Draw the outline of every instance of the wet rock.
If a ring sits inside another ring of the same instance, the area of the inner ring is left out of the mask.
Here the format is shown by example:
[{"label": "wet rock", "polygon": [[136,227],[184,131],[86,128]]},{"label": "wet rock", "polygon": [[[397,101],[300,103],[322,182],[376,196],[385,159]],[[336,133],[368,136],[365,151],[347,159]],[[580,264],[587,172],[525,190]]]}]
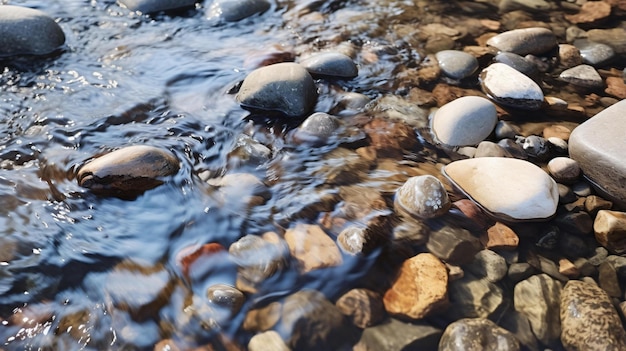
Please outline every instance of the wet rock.
[{"label": "wet rock", "polygon": [[610,16],[611,12],[611,6],[609,3],[602,1],[586,1],[582,6],[579,13],[572,15],[565,15],[564,17],[569,21],[574,24],[592,24],[605,19]]},{"label": "wet rock", "polygon": [[610,251],[617,254],[622,254],[626,253],[626,213],[617,211],[605,210],[600,210],[597,214],[593,226],[596,239],[601,245]]},{"label": "wet rock", "polygon": [[610,210],[612,207],[612,202],[604,199],[595,195],[590,195],[585,198],[584,209],[588,212],[590,216],[595,217],[597,213],[601,210]]},{"label": "wet rock", "polygon": [[505,64],[501,63],[494,63],[483,70],[480,75],[481,86],[484,92],[497,103],[507,106],[517,108],[534,110],[540,108],[543,103],[544,97],[542,90],[534,81],[524,74]]},{"label": "wet rock", "polygon": [[323,143],[336,134],[340,124],[339,120],[333,116],[322,112],[317,112],[306,118],[304,122],[295,130],[294,138],[299,142],[305,142],[315,144]]},{"label": "wet rock", "polygon": [[120,4],[132,11],[138,11],[144,13],[153,13],[155,12],[171,10],[189,7],[193,7],[196,1],[197,0],[118,0],[119,4]]},{"label": "wet rock", "polygon": [[386,322],[365,329],[358,343],[353,348],[354,351],[397,351],[417,349],[427,351],[433,351],[437,350],[442,331],[425,323],[408,323],[400,321],[396,319],[390,318]]},{"label": "wet rock", "polygon": [[368,136],[370,140],[370,145],[376,152],[377,156],[382,157],[402,157],[403,150],[413,150],[418,148],[418,140],[415,131],[407,124],[401,121],[376,118],[364,126],[363,130]]},{"label": "wet rock", "polygon": [[290,351],[289,347],[286,345],[278,333],[275,331],[270,330],[262,333],[257,334],[251,338],[248,344],[248,351]]},{"label": "wet rock", "polygon": [[568,152],[568,145],[566,141],[562,139],[555,137],[551,137],[547,139],[548,144],[548,148],[556,155],[566,155]]},{"label": "wet rock", "polygon": [[340,96],[336,106],[330,112],[339,116],[347,116],[354,115],[360,112],[371,102],[370,98],[363,94],[354,92],[343,92]]},{"label": "wet rock", "polygon": [[562,72],[559,76],[560,79],[564,81],[573,85],[585,88],[595,89],[604,87],[604,83],[602,78],[596,70],[591,66],[583,64],[566,70]]},{"label": "wet rock", "polygon": [[356,183],[365,176],[371,165],[371,161],[364,158],[355,152],[346,148],[337,148],[323,156],[322,160],[316,163],[320,165],[314,172],[315,176],[325,180],[327,184],[332,184],[339,185]]},{"label": "wet rock", "polygon": [[230,318],[235,315],[240,311],[242,306],[245,301],[245,298],[242,292],[231,286],[226,284],[216,284],[211,286],[207,290],[206,295],[210,303],[217,307],[218,313],[224,313],[223,318]]},{"label": "wet rock", "polygon": [[497,144],[489,141],[483,141],[478,144],[475,153],[473,157],[475,158],[484,157],[505,157],[510,156],[504,148]]},{"label": "wet rock", "polygon": [[226,250],[221,244],[215,243],[207,243],[199,247],[195,245],[183,248],[177,255],[176,258],[177,265],[180,269],[184,277],[195,276],[199,275],[194,268],[195,264],[201,265],[205,260],[220,260],[225,259]]},{"label": "wet rock", "polygon": [[287,230],[285,234],[285,239],[289,247],[292,256],[297,259],[300,264],[303,273],[322,268],[337,266],[343,262],[341,254],[336,244],[319,226],[303,224],[299,224],[294,227]]},{"label": "wet rock", "polygon": [[608,45],[600,43],[592,42],[588,40],[584,39],[579,39],[574,41],[575,47],[579,49],[582,58],[584,63],[593,66],[600,66],[609,62],[615,58],[615,53],[613,49]]},{"label": "wet rock", "polygon": [[605,81],[607,87],[605,90],[606,93],[620,99],[626,99],[626,84],[623,78],[619,77],[607,77]]},{"label": "wet rock", "polygon": [[79,185],[88,188],[96,193],[109,194],[136,194],[153,188],[163,183],[163,178],[177,173],[179,169],[179,161],[170,152],[151,146],[136,145],[122,148],[94,159],[83,166],[78,170],[77,177]]},{"label": "wet rock", "polygon": [[442,72],[450,78],[458,80],[466,78],[472,75],[478,68],[478,60],[472,55],[462,51],[454,50],[444,50],[436,53],[435,55]]},{"label": "wet rock", "polygon": [[325,218],[324,223],[332,232],[342,231],[349,226],[364,229],[361,234],[356,231],[346,233],[346,239],[350,237],[356,239],[355,235],[362,238],[365,252],[384,242],[388,239],[388,219],[392,212],[378,189],[361,186],[342,186],[339,190],[339,195],[342,201],[336,208],[334,212],[329,216],[331,223],[327,225]]},{"label": "wet rock", "polygon": [[580,51],[576,46],[568,44],[559,44],[559,61],[560,65],[566,68],[570,68],[579,65],[583,63],[583,58]]},{"label": "wet rock", "polygon": [[626,350],[626,335],[620,319],[607,294],[600,288],[592,284],[573,280],[566,284],[561,295],[560,312],[562,331],[561,340],[566,350],[570,351],[577,350]]},{"label": "wet rock", "polygon": [[513,250],[517,248],[519,243],[519,238],[513,229],[504,224],[500,222],[496,222],[493,226],[489,227],[483,236],[481,236],[481,241],[486,249],[497,250]]},{"label": "wet rock", "polygon": [[248,173],[231,173],[222,177],[211,179],[207,182],[218,189],[216,196],[220,203],[233,209],[233,212],[240,212],[242,208],[237,205],[244,207],[259,205],[265,203],[271,196],[268,187],[259,179],[255,175]]},{"label": "wet rock", "polygon": [[514,299],[515,309],[527,317],[534,333],[539,340],[546,345],[552,345],[560,338],[561,328],[559,314],[559,310],[562,286],[560,282],[555,280],[544,274],[540,274],[531,277],[516,284],[514,290]]},{"label": "wet rock", "polygon": [[268,331],[276,326],[281,317],[282,306],[280,303],[275,301],[268,304],[262,307],[251,309],[246,315],[242,326],[244,330],[257,332],[262,331]]},{"label": "wet rock", "polygon": [[525,28],[512,30],[498,34],[487,41],[487,45],[492,46],[503,52],[511,52],[523,56],[530,54],[539,55],[551,50],[557,46],[557,40],[555,34],[547,28],[534,27],[536,28]]},{"label": "wet rock", "polygon": [[532,62],[517,54],[509,52],[499,52],[494,58],[494,62],[501,63],[505,64],[511,67],[529,77],[536,77],[539,72],[537,66]]},{"label": "wet rock", "polygon": [[519,342],[515,336],[508,331],[500,327],[493,322],[487,319],[479,318],[474,319],[466,318],[451,323],[445,330],[441,338],[439,345],[439,351],[481,351],[485,350],[500,351],[517,351],[520,349]]},{"label": "wet rock", "polygon": [[577,181],[580,175],[580,168],[577,162],[571,158],[563,157],[556,157],[549,161],[547,166],[548,170],[551,175],[557,182],[562,183],[569,184],[573,183]]},{"label": "wet rock", "polygon": [[534,267],[529,264],[525,262],[518,263],[514,263],[510,265],[507,274],[509,279],[514,283],[524,280],[533,275],[535,271]]},{"label": "wet rock", "polygon": [[447,145],[452,146],[471,146],[476,145],[488,137],[491,132],[493,131],[497,121],[496,107],[488,100],[484,98],[475,96],[465,96],[446,104],[436,111],[432,118],[432,130],[438,140]]},{"label": "wet rock", "polygon": [[626,198],[626,188],[622,185],[626,183],[626,160],[623,156],[623,152],[626,148],[626,140],[620,132],[626,125],[626,100],[612,105],[575,128],[570,137],[569,146],[570,157],[578,162],[586,178],[590,179],[594,184],[611,196],[623,202]]},{"label": "wet rock", "polygon": [[281,270],[287,265],[288,253],[288,246],[279,238],[277,234],[269,232],[260,237],[255,235],[246,235],[231,245],[228,250],[238,267],[238,271],[236,283],[237,288],[245,292],[255,293],[263,282]]},{"label": "wet rock", "polygon": [[310,74],[343,78],[355,78],[358,74],[358,68],[352,59],[347,55],[337,52],[320,52],[312,55],[301,60],[300,64],[309,71]]},{"label": "wet rock", "polygon": [[381,243],[380,235],[371,231],[366,228],[354,226],[349,226],[340,232],[337,238],[337,244],[342,251],[350,255],[367,255]]},{"label": "wet rock", "polygon": [[552,9],[552,4],[544,0],[535,0],[531,1],[525,0],[503,0],[499,2],[498,8],[500,13],[504,13],[512,11],[520,10],[528,12],[542,12]]},{"label": "wet rock", "polygon": [[378,324],[382,322],[386,315],[382,297],[378,294],[370,290],[364,289],[352,289],[340,297],[336,303],[337,308],[352,321],[354,325],[360,328],[367,328]]},{"label": "wet rock", "polygon": [[300,117],[305,115],[313,109],[318,96],[317,89],[312,77],[304,67],[295,63],[285,62],[259,68],[250,73],[244,80],[236,97],[237,101],[246,108],[270,111],[277,111],[291,117]]},{"label": "wet rock", "polygon": [[600,264],[598,268],[598,284],[610,297],[615,298],[622,298],[622,291],[616,270],[612,263],[607,260]]},{"label": "wet rock", "polygon": [[543,130],[542,134],[544,139],[549,139],[553,137],[555,137],[565,141],[569,140],[569,138],[571,134],[571,130],[568,128],[564,126],[560,125],[552,125],[543,129]]},{"label": "wet rock", "polygon": [[470,198],[495,216],[510,220],[530,220],[547,219],[555,213],[559,198],[557,185],[545,172],[530,162],[508,158],[479,158],[452,162],[443,168],[443,173],[461,190]]},{"label": "wet rock", "polygon": [[206,14],[209,19],[217,19],[229,22],[235,22],[266,11],[270,8],[270,3],[265,0],[214,0],[208,8]]},{"label": "wet rock", "polygon": [[471,262],[475,254],[481,249],[481,245],[479,239],[475,237],[467,230],[450,226],[445,226],[439,229],[433,230],[430,234],[426,246],[429,251],[440,259],[451,264],[463,264]]},{"label": "wet rock", "polygon": [[62,29],[53,19],[43,12],[38,10],[18,6],[4,5],[0,14],[0,57],[20,55],[44,55],[49,54],[60,48],[65,42],[65,36]]},{"label": "wet rock", "polygon": [[501,120],[496,123],[495,129],[495,135],[497,139],[514,139],[516,136],[521,134],[520,129],[515,125],[511,123]]},{"label": "wet rock", "polygon": [[437,312],[447,306],[448,301],[447,296],[448,274],[445,265],[435,256],[429,253],[423,253],[406,260],[403,264],[398,275],[390,288],[384,294],[383,301],[386,309],[390,314],[404,318],[413,319],[421,319],[429,315]]},{"label": "wet rock", "polygon": [[284,301],[280,320],[277,330],[292,350],[339,350],[355,343],[356,331],[335,305],[328,301],[320,292],[312,290],[301,290],[287,297]]},{"label": "wet rock", "polygon": [[505,277],[507,273],[508,267],[504,258],[493,251],[489,250],[482,250],[474,256],[474,260],[464,268],[480,278],[485,278],[492,283],[496,283]]},{"label": "wet rock", "polygon": [[587,37],[590,41],[595,42],[602,43],[608,45],[614,49],[617,54],[626,54],[626,29],[617,27],[619,28],[601,29],[592,29],[587,32]]},{"label": "wet rock", "polygon": [[446,315],[455,320],[463,318],[488,318],[501,308],[504,302],[504,297],[502,289],[497,285],[485,279],[480,279],[467,271],[463,278],[450,282],[449,291],[450,306],[447,310]]},{"label": "wet rock", "polygon": [[406,214],[410,217],[421,219],[434,218],[446,214],[451,205],[447,193],[442,183],[436,177],[429,175],[424,175],[410,178],[396,191],[394,206],[397,211],[402,214]]}]

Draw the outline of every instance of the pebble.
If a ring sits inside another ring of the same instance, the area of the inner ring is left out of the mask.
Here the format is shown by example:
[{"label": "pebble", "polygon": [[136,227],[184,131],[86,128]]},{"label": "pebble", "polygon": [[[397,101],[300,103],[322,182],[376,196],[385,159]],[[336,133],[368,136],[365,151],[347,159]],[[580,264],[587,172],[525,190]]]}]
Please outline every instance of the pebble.
[{"label": "pebble", "polygon": [[367,328],[363,331],[360,341],[351,349],[354,351],[389,351],[418,350],[432,351],[437,350],[439,341],[442,334],[441,330],[423,322],[415,322],[409,323],[390,318],[384,323],[371,327]]},{"label": "pebble", "polygon": [[236,97],[237,101],[246,108],[268,111],[277,111],[289,117],[301,117],[309,113],[315,105],[318,97],[317,89],[313,79],[306,69],[297,63],[283,62],[259,68],[251,72],[244,80]]},{"label": "pebble", "polygon": [[446,316],[453,319],[470,318],[490,318],[500,308],[505,301],[501,287],[485,279],[479,279],[467,271],[462,279],[455,280],[450,282],[449,291],[450,306],[446,312]]},{"label": "pebble", "polygon": [[369,327],[380,324],[386,316],[385,310],[382,298],[379,294],[367,289],[352,289],[340,297],[336,303],[337,308],[345,315],[348,316],[355,326],[363,329]]},{"label": "pebble", "polygon": [[528,156],[524,148],[513,140],[509,139],[503,139],[498,142],[498,145],[502,147],[507,153],[511,157],[522,160],[527,160]]},{"label": "pebble", "polygon": [[323,52],[314,54],[301,60],[300,63],[304,68],[308,70],[309,74],[342,78],[355,78],[358,74],[358,67],[350,57],[344,54],[337,52]]},{"label": "pebble", "polygon": [[609,3],[602,1],[588,1],[583,3],[580,9],[579,13],[571,15],[567,15],[563,16],[569,21],[574,24],[592,24],[605,19],[610,16],[611,12],[611,6]]},{"label": "pebble", "polygon": [[472,261],[476,253],[481,250],[481,246],[480,241],[467,230],[465,229],[449,226],[445,226],[437,230],[432,231],[428,237],[426,245],[428,251],[447,263],[459,265],[468,263]]},{"label": "pebble", "polygon": [[260,285],[266,280],[287,266],[288,256],[288,249],[285,243],[275,233],[269,232],[262,236],[252,235],[246,235],[230,245],[228,251],[231,257],[238,267],[238,271],[236,281],[236,287],[245,292],[256,293]]},{"label": "pebble", "polygon": [[500,51],[514,53],[523,56],[530,54],[541,55],[553,49],[557,46],[557,39],[555,34],[548,29],[539,27],[516,29],[501,33],[491,38],[487,41],[487,45],[494,47]]},{"label": "pebble", "polygon": [[564,126],[560,125],[550,125],[552,126],[545,127],[542,132],[543,138],[548,139],[555,137],[565,141],[569,140],[569,138],[571,134],[571,130],[568,128]]},{"label": "pebble", "polygon": [[599,74],[591,65],[582,64],[565,70],[559,75],[559,79],[576,86],[585,88],[596,89],[604,87],[604,83],[601,76]]},{"label": "pebble", "polygon": [[520,350],[519,342],[515,336],[507,330],[500,327],[489,319],[479,318],[465,318],[454,322],[448,325],[444,331],[439,344],[439,351],[516,351]]},{"label": "pebble", "polygon": [[505,149],[499,145],[493,142],[489,141],[481,141],[478,145],[473,156],[474,158],[483,157],[505,157],[510,156]]},{"label": "pebble", "polygon": [[583,58],[580,51],[576,46],[569,44],[559,44],[559,61],[560,65],[566,68],[570,68],[578,65],[583,64]]},{"label": "pebble", "polygon": [[546,11],[552,9],[552,4],[544,0],[500,0],[498,7],[500,13],[504,13],[512,11],[520,10],[530,12],[541,12]]},{"label": "pebble", "polygon": [[558,187],[552,178],[540,168],[529,162],[510,158],[496,158],[492,157],[462,160],[453,162],[445,166],[442,171],[453,183],[471,199],[496,217],[500,217],[506,220],[537,220],[549,218],[555,213],[559,198]]},{"label": "pebble", "polygon": [[595,42],[602,43],[608,45],[614,49],[616,53],[622,55],[626,53],[626,29],[617,27],[619,28],[601,29],[592,29],[586,32],[587,37],[590,41]]},{"label": "pebble", "polygon": [[489,227],[485,233],[481,237],[481,241],[486,249],[495,250],[513,250],[517,248],[519,244],[519,238],[515,231],[505,224],[500,222],[496,222],[493,226]]},{"label": "pebble", "polygon": [[571,279],[575,279],[579,277],[580,276],[580,272],[576,266],[569,260],[565,258],[561,258],[560,260],[559,258],[559,273],[564,275]]},{"label": "pebble", "polygon": [[191,7],[195,5],[196,0],[129,0],[117,0],[120,4],[132,11],[138,11],[144,13],[153,13],[161,11],[173,10],[182,8]]},{"label": "pebble", "polygon": [[498,140],[505,139],[514,139],[516,136],[521,134],[519,127],[509,122],[499,120],[495,127],[495,135]]},{"label": "pebble", "polygon": [[605,90],[606,93],[620,99],[626,99],[626,84],[623,78],[619,77],[607,77],[605,81],[607,87]]},{"label": "pebble", "polygon": [[480,80],[483,91],[498,104],[516,108],[534,110],[540,108],[543,103],[544,97],[542,90],[532,79],[522,73],[507,65],[502,63],[493,63],[482,71],[480,75]]},{"label": "pebble", "polygon": [[566,350],[587,350],[591,351],[620,350],[626,350],[626,335],[620,319],[608,295],[598,286],[580,281],[572,280],[566,284],[561,294],[560,311],[560,316],[562,329],[561,340]]},{"label": "pebble", "polygon": [[514,305],[516,310],[526,316],[536,337],[545,345],[552,345],[558,341],[561,333],[561,328],[559,314],[559,310],[562,288],[561,283],[545,274],[531,276],[531,277],[516,284],[514,290]]},{"label": "pebble", "polygon": [[592,42],[588,40],[584,39],[578,39],[574,41],[574,45],[580,52],[581,58],[582,56],[583,63],[593,66],[601,66],[609,62],[615,58],[615,53],[613,49],[608,45],[600,43]]},{"label": "pebble", "polygon": [[227,22],[235,22],[266,11],[270,8],[270,3],[265,0],[214,0],[208,8],[206,12],[207,19],[218,19]]},{"label": "pebble", "polygon": [[293,257],[297,259],[301,267],[302,273],[305,273],[322,268],[339,266],[343,261],[340,251],[335,243],[318,225],[298,224],[296,226],[287,230],[285,234],[285,239]]},{"label": "pebble", "polygon": [[516,141],[520,142],[522,148],[529,157],[535,159],[539,161],[543,161],[549,158],[549,154],[550,150],[546,139],[536,135],[531,135],[525,138],[517,138]]},{"label": "pebble", "polygon": [[576,182],[580,176],[580,168],[577,161],[567,157],[555,157],[549,161],[547,167],[550,174],[558,183],[571,184]]},{"label": "pebble", "polygon": [[593,230],[597,241],[604,247],[613,253],[620,255],[626,253],[626,213],[617,211],[605,210],[599,210],[593,224]]},{"label": "pebble", "polygon": [[420,219],[424,219],[437,217],[447,213],[451,205],[448,195],[442,183],[436,177],[429,175],[410,177],[395,193],[394,208],[401,214],[405,214]]},{"label": "pebble", "polygon": [[254,335],[250,340],[248,344],[248,351],[291,351],[288,347],[277,332],[272,330],[270,330],[265,332]]},{"label": "pebble", "polygon": [[470,76],[479,68],[478,60],[472,55],[459,50],[444,50],[436,53],[435,56],[442,72],[447,76],[453,79],[460,80]]},{"label": "pebble", "polygon": [[179,162],[175,156],[168,151],[156,147],[141,145],[136,145],[119,149],[89,161],[78,170],[77,177],[79,185],[87,188],[96,193],[122,195],[134,195],[153,188],[163,183],[162,178],[176,174],[179,169]]},{"label": "pebble", "polygon": [[323,112],[316,112],[309,116],[304,121],[295,131],[294,138],[299,142],[304,142],[314,144],[323,143],[336,134],[340,124],[339,120],[333,116]]},{"label": "pebble", "polygon": [[65,36],[63,31],[53,18],[41,11],[24,7],[7,5],[3,5],[0,14],[0,57],[4,57],[20,55],[44,55],[49,54],[57,50],[65,43]]},{"label": "pebble", "polygon": [[621,132],[626,126],[626,99],[607,108],[574,129],[570,137],[569,146],[570,157],[578,162],[585,177],[601,190],[619,201],[624,202],[626,198],[626,187],[622,186],[626,183],[626,160],[623,156],[626,148],[626,141]]},{"label": "pebble", "polygon": [[232,286],[225,284],[216,284],[208,287],[206,294],[209,302],[226,312],[226,318],[230,318],[238,313],[241,309],[245,300],[243,293]]},{"label": "pebble", "polygon": [[524,57],[511,52],[499,52],[494,58],[494,62],[501,63],[505,64],[511,67],[529,77],[535,77],[539,72],[538,67],[532,62],[524,58]]},{"label": "pebble", "polygon": [[444,105],[435,112],[432,118],[432,130],[437,139],[443,144],[451,146],[471,146],[476,145],[488,137],[493,130],[497,122],[497,114],[495,105],[485,98],[474,96],[466,96],[457,99]]},{"label": "pebble", "polygon": [[610,210],[613,206],[612,202],[601,198],[595,195],[590,195],[585,198],[584,209],[588,212],[590,216],[595,217],[600,210]]},{"label": "pebble", "polygon": [[421,319],[436,312],[448,306],[447,290],[448,282],[448,275],[446,267],[437,257],[429,253],[422,253],[406,260],[402,265],[396,278],[393,282],[391,287],[385,292],[383,300],[386,311],[392,315],[406,319]]},{"label": "pebble", "polygon": [[337,244],[341,250],[343,252],[350,255],[366,255],[372,252],[375,248],[379,247],[379,240],[377,240],[377,234],[372,232],[366,228],[358,226],[349,226],[340,232],[340,233],[337,237]]},{"label": "pebble", "polygon": [[474,260],[466,266],[466,269],[475,275],[480,278],[485,278],[492,283],[496,283],[505,277],[507,273],[508,267],[504,258],[491,250],[481,250],[474,256]]}]

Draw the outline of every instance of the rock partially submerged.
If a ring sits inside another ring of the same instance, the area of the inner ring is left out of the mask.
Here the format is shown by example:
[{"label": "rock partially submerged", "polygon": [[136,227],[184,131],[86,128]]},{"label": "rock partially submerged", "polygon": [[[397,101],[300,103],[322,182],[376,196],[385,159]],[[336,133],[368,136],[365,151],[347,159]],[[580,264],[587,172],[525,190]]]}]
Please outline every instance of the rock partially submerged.
[{"label": "rock partially submerged", "polygon": [[49,54],[60,48],[65,42],[65,36],[62,30],[55,20],[43,12],[38,10],[17,6],[3,5],[0,11],[0,57],[6,57],[18,55],[44,55]]},{"label": "rock partially submerged", "polygon": [[118,3],[122,5],[132,11],[138,11],[144,13],[153,13],[155,12],[173,10],[188,7],[192,7],[198,0],[118,0]]}]

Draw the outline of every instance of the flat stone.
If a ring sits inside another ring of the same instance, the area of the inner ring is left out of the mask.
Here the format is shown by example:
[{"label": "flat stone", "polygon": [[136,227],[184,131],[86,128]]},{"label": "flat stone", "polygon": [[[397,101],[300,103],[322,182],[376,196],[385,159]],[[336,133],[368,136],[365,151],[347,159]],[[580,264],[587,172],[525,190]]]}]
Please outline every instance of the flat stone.
[{"label": "flat stone", "polygon": [[292,256],[297,259],[300,264],[303,273],[322,268],[338,266],[343,262],[341,254],[336,244],[319,226],[303,224],[299,224],[294,227],[287,230],[285,234],[285,239],[289,247]]},{"label": "flat stone", "polygon": [[235,22],[252,16],[267,11],[271,6],[269,2],[265,0],[214,0],[208,8],[206,14],[207,18],[212,19],[218,19],[227,22]]},{"label": "flat stone", "polygon": [[599,210],[594,222],[593,227],[596,239],[603,247],[616,254],[622,254],[626,253],[626,213],[617,211],[605,210]]},{"label": "flat stone", "polygon": [[481,236],[481,241],[486,249],[499,250],[513,250],[517,248],[519,244],[519,238],[515,231],[505,224],[500,222],[496,222],[493,226],[489,227],[485,234]]},{"label": "flat stone", "polygon": [[308,70],[310,74],[345,78],[355,78],[358,74],[358,68],[352,59],[347,55],[337,52],[322,52],[311,55],[300,61],[301,65]]},{"label": "flat stone", "polygon": [[465,264],[471,262],[475,254],[481,249],[481,245],[479,239],[472,235],[468,230],[451,226],[445,226],[430,233],[426,246],[429,251],[440,259],[451,264]]},{"label": "flat stone", "polygon": [[119,3],[127,8],[132,11],[138,11],[144,13],[153,13],[155,12],[171,10],[188,7],[192,7],[196,4],[196,0],[118,0]]},{"label": "flat stone", "polygon": [[565,15],[564,17],[569,21],[574,24],[585,24],[594,23],[599,21],[605,19],[610,16],[611,12],[611,6],[609,3],[602,1],[587,1],[582,5],[579,13],[571,15]]},{"label": "flat stone", "polygon": [[446,191],[443,185],[436,177],[429,175],[410,177],[396,192],[395,196],[394,205],[395,209],[401,213],[421,219],[432,218],[440,216],[447,212],[451,205]]},{"label": "flat stone", "polygon": [[578,39],[574,41],[575,47],[579,49],[581,57],[582,57],[583,63],[593,66],[599,66],[607,63],[615,58],[615,51],[608,45],[600,43],[592,42],[588,40],[584,39]]},{"label": "flat stone", "polygon": [[488,281],[487,279],[480,279],[467,271],[463,278],[456,280],[450,282],[449,291],[450,306],[446,312],[446,316],[453,319],[470,318],[489,318],[498,310],[499,310],[504,302],[503,290],[497,285]]},{"label": "flat stone", "polygon": [[0,14],[0,57],[5,57],[19,55],[44,55],[49,54],[60,48],[65,42],[65,36],[60,26],[56,23],[54,19],[41,11],[24,7],[8,5],[3,5]]},{"label": "flat stone", "polygon": [[96,158],[79,168],[77,178],[79,185],[88,188],[96,193],[109,194],[129,195],[136,194],[155,187],[163,183],[163,178],[177,173],[179,169],[179,160],[170,152],[156,147],[141,145],[136,145],[122,148]]},{"label": "flat stone", "polygon": [[447,296],[448,274],[445,265],[435,256],[429,253],[423,253],[406,260],[403,264],[397,277],[390,288],[384,294],[383,301],[386,309],[389,313],[403,318],[420,319],[438,311],[447,306],[448,301]]},{"label": "flat stone", "polygon": [[560,79],[570,84],[585,88],[590,88],[595,89],[604,87],[604,83],[601,76],[599,74],[593,67],[589,65],[584,64],[577,66],[573,67],[562,72],[559,76]]},{"label": "flat stone", "polygon": [[570,157],[578,162],[583,173],[596,186],[613,198],[622,203],[626,203],[626,164],[626,160],[623,156],[626,149],[626,141],[621,132],[626,126],[626,99],[607,108],[574,129],[569,141],[569,151]]},{"label": "flat stone", "polygon": [[437,139],[444,144],[451,146],[471,146],[476,145],[488,137],[493,130],[497,122],[497,114],[495,105],[485,98],[474,96],[465,96],[448,103],[443,106],[434,113],[432,120],[432,129]]},{"label": "flat stone", "polygon": [[280,112],[290,117],[300,117],[305,115],[313,109],[318,97],[317,89],[313,79],[306,69],[297,63],[285,62],[259,68],[251,72],[244,80],[236,97],[237,101],[245,108]]},{"label": "flat stone", "polygon": [[379,294],[367,289],[352,289],[340,297],[336,303],[337,308],[345,315],[349,317],[352,322],[359,328],[367,328],[378,324],[382,322],[386,315],[382,298]]},{"label": "flat stone", "polygon": [[562,331],[561,340],[566,350],[587,350],[591,351],[620,350],[626,350],[626,333],[619,317],[608,295],[598,286],[580,281],[572,280],[566,284],[561,294],[560,313]]},{"label": "flat stone", "polygon": [[559,198],[558,187],[552,178],[540,168],[529,162],[510,158],[480,158],[456,161],[445,166],[442,171],[453,183],[471,199],[495,216],[507,220],[538,220],[550,218],[555,213]]},{"label": "flat stone", "polygon": [[559,339],[561,331],[559,315],[559,310],[562,286],[560,282],[551,278],[545,274],[540,274],[531,277],[516,284],[514,290],[514,299],[515,309],[527,317],[531,325],[532,330],[539,340],[546,345],[551,345]]},{"label": "flat stone", "polygon": [[490,320],[481,318],[466,318],[451,323],[445,330],[440,341],[439,346],[439,351],[516,351],[520,350],[519,342],[513,334],[506,330],[500,327]]},{"label": "flat stone", "polygon": [[555,34],[547,28],[535,27],[533,28],[525,28],[512,30],[498,34],[487,41],[487,45],[495,47],[500,51],[513,53],[524,56],[530,54],[539,55],[551,50],[557,46],[557,39]]},{"label": "flat stone", "polygon": [[479,67],[478,61],[472,54],[457,50],[444,50],[436,53],[435,55],[442,72],[448,77],[459,80],[471,76]]},{"label": "flat stone", "polygon": [[492,99],[499,104],[516,108],[533,110],[540,108],[544,100],[544,96],[540,87],[530,78],[522,73],[507,65],[502,63],[494,63],[483,70],[480,75],[481,86],[484,92]]},{"label": "flat stone", "polygon": [[423,322],[411,323],[404,322],[391,318],[385,322],[373,327],[366,328],[363,332],[361,338],[358,343],[354,346],[353,351],[392,351],[415,350],[434,351],[438,350],[438,344],[442,334],[441,330]]}]

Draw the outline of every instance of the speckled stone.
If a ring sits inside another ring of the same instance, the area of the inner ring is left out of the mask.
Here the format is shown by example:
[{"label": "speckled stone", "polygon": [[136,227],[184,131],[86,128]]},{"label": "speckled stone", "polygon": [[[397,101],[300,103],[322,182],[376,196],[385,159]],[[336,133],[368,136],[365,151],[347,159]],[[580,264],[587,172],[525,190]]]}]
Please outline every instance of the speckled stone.
[{"label": "speckled stone", "polygon": [[604,83],[601,76],[599,74],[592,66],[583,64],[571,68],[564,71],[559,75],[559,79],[576,86],[587,88],[595,89],[604,87]]},{"label": "speckled stone", "polygon": [[139,11],[143,13],[152,13],[161,11],[172,10],[187,7],[191,7],[195,5],[196,0],[118,0],[119,3],[132,11]]},{"label": "speckled stone", "polygon": [[407,214],[414,217],[423,219],[437,217],[446,214],[451,205],[447,193],[442,183],[436,177],[429,175],[410,177],[396,192],[394,203],[394,208],[402,214]]},{"label": "speckled stone", "polygon": [[345,78],[355,78],[358,74],[358,68],[352,59],[347,55],[337,52],[322,52],[311,55],[300,61],[300,64],[312,74],[317,75],[329,76]]},{"label": "speckled stone", "polygon": [[54,20],[42,11],[19,6],[3,5],[0,12],[0,57],[20,55],[43,55],[52,53],[65,43],[65,36],[62,29]]},{"label": "speckled stone", "polygon": [[501,33],[491,38],[487,41],[487,45],[492,46],[503,52],[511,52],[522,56],[530,54],[540,55],[556,47],[557,43],[556,35],[548,29],[537,27],[530,28],[516,29]]},{"label": "speckled stone", "polygon": [[532,110],[540,108],[543,103],[544,97],[542,90],[534,81],[527,76],[513,68],[503,63],[494,63],[483,70],[480,75],[481,86],[484,92],[497,103],[507,106],[523,109],[530,109]]},{"label": "speckled stone", "polygon": [[572,280],[565,285],[561,295],[560,312],[562,331],[561,340],[566,350],[571,351],[577,350],[596,351],[617,351],[626,350],[626,335],[620,319],[609,297],[602,289],[595,285],[580,281]]},{"label": "speckled stone", "polygon": [[337,118],[324,112],[316,112],[309,116],[304,121],[295,131],[294,137],[298,142],[321,143],[336,134],[340,124]]},{"label": "speckled stone", "polygon": [[454,79],[463,79],[472,75],[479,67],[478,60],[472,55],[459,50],[444,50],[436,53],[435,55],[442,72],[447,76]]},{"label": "speckled stone", "polygon": [[497,114],[495,105],[485,98],[474,96],[466,96],[457,99],[444,105],[435,112],[432,118],[432,130],[438,140],[445,145],[454,146],[472,146],[476,145],[488,137],[493,130],[497,122]]},{"label": "speckled stone", "polygon": [[520,349],[519,342],[513,334],[506,330],[500,327],[490,320],[481,318],[466,318],[451,323],[445,330],[439,344],[439,351],[517,351]]}]

